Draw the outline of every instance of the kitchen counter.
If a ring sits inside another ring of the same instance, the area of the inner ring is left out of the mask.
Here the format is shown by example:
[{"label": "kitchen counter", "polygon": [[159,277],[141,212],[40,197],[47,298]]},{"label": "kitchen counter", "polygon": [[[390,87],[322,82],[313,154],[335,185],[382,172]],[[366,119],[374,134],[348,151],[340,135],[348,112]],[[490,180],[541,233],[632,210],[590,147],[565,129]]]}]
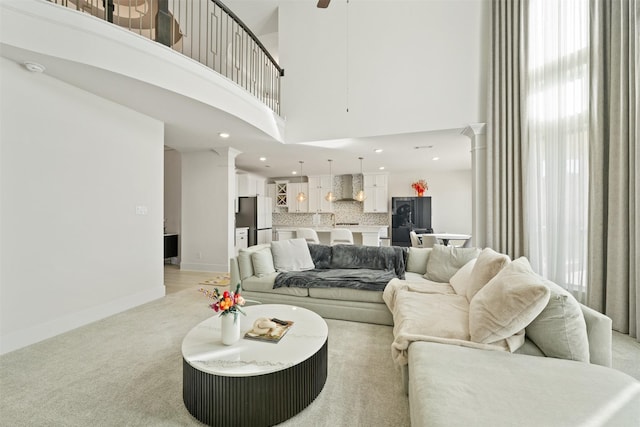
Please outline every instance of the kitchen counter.
[{"label": "kitchen counter", "polygon": [[277,240],[284,240],[297,237],[295,231],[299,228],[310,228],[315,230],[318,234],[321,244],[329,244],[330,236],[330,232],[336,228],[348,229],[353,233],[355,245],[380,246],[380,239],[388,236],[388,226],[378,225],[337,225],[336,227],[324,226],[274,226],[277,238]]}]

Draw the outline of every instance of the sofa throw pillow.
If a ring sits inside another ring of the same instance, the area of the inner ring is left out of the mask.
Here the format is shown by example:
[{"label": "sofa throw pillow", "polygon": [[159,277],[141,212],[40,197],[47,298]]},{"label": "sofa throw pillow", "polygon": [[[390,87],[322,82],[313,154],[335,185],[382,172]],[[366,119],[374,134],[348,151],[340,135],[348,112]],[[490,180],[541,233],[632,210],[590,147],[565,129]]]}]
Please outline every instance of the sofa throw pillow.
[{"label": "sofa throw pillow", "polygon": [[428,260],[432,248],[423,248],[409,247],[408,250],[407,262],[406,271],[416,273],[423,275],[425,274]]},{"label": "sofa throw pillow", "polygon": [[268,244],[262,244],[240,249],[237,259],[240,276],[240,279],[243,280],[254,275],[253,264],[251,257],[252,253],[271,246]]},{"label": "sofa throw pillow", "polygon": [[281,272],[310,270],[315,268],[310,253],[309,248],[305,239],[300,238],[298,239],[291,239],[271,242],[271,250],[276,271]]},{"label": "sofa throw pillow", "polygon": [[525,329],[527,337],[537,345],[547,357],[561,358],[589,363],[590,359],[589,344],[585,319],[579,303],[567,290],[548,280],[544,280],[544,284],[550,289],[550,295],[549,302],[543,310]]},{"label": "sofa throw pillow", "polygon": [[477,259],[473,259],[468,262],[454,274],[451,278],[449,282],[453,288],[457,295],[466,296],[467,292],[467,288],[469,283],[471,279],[471,274],[476,263]]},{"label": "sofa throw pillow", "polygon": [[484,286],[494,277],[511,261],[509,256],[504,254],[499,253],[490,248],[485,248],[480,254],[471,274],[471,278],[468,284],[466,295],[468,300],[471,301],[477,292]]},{"label": "sofa throw pillow", "polygon": [[308,245],[311,257],[316,269],[329,269],[331,264],[332,256],[332,246],[318,244],[308,243]]},{"label": "sofa throw pillow", "polygon": [[[528,261],[524,256],[510,263],[476,293],[469,306],[469,322],[471,341],[486,344],[509,338],[519,333],[535,319],[542,311],[549,301],[550,291],[540,276],[533,272]],[[518,348],[510,348],[512,352]]]},{"label": "sofa throw pillow", "polygon": [[268,274],[274,273],[276,271],[274,265],[272,253],[270,248],[265,248],[261,250],[256,251],[251,254],[252,263],[253,265],[254,275],[258,277],[263,277]]},{"label": "sofa throw pillow", "polygon": [[448,283],[453,275],[470,260],[476,258],[480,254],[480,249],[476,248],[461,248],[453,246],[434,245],[427,261],[425,278],[437,282]]}]

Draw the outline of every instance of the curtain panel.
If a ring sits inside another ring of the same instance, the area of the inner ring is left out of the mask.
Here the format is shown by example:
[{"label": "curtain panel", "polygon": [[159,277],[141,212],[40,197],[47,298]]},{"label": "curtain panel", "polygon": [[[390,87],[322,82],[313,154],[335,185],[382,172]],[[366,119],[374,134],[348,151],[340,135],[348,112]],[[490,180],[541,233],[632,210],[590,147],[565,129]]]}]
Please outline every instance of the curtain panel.
[{"label": "curtain panel", "polygon": [[638,263],[640,256],[640,231],[638,227],[640,216],[640,180],[637,170],[640,166],[640,154],[638,150],[638,126],[640,122],[638,108],[639,90],[638,86],[640,57],[638,42],[639,37],[640,5],[638,0],[590,0],[590,64],[591,82],[590,105],[590,122],[589,241],[588,305],[612,318],[614,329],[637,338],[640,327],[640,270]]},{"label": "curtain panel", "polygon": [[529,151],[525,154],[528,172],[525,183],[525,209],[527,213],[526,232],[528,239],[527,253],[532,266],[536,272],[566,289],[582,302],[586,301],[588,230],[589,70],[589,29],[588,0],[552,2],[545,0],[529,0],[527,118]]},{"label": "curtain panel", "polygon": [[525,255],[526,239],[524,231],[523,186],[524,168],[523,155],[526,151],[526,110],[525,106],[526,76],[526,20],[527,1],[493,0],[490,17],[491,41],[489,68],[489,102],[487,126],[487,225],[486,245],[495,250],[509,255],[513,259]]}]

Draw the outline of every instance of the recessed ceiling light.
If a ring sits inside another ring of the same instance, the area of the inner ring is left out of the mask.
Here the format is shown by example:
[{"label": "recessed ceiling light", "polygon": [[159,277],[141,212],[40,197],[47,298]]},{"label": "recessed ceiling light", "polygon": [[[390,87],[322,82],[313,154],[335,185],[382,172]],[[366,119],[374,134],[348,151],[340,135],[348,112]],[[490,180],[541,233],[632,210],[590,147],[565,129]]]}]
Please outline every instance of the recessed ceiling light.
[{"label": "recessed ceiling light", "polygon": [[432,160],[436,161],[440,159],[439,157],[433,157]]},{"label": "recessed ceiling light", "polygon": [[292,174],[295,175],[297,174],[297,171],[293,170],[295,171],[292,171]]},{"label": "recessed ceiling light", "polygon": [[266,161],[266,157],[260,157],[259,160],[263,162]]},{"label": "recessed ceiling light", "polygon": [[230,134],[225,132],[223,132],[219,133],[219,135],[220,137],[225,139],[230,137]]},{"label": "recessed ceiling light", "polygon": [[383,149],[375,149],[374,151],[375,153],[379,153],[383,152]]},{"label": "recessed ceiling light", "polygon": [[28,61],[23,63],[23,64],[28,71],[41,73],[45,71],[46,68],[42,65],[38,63],[32,62],[28,62]]},{"label": "recessed ceiling light", "polygon": [[386,168],[384,166],[380,166],[379,169],[379,170],[383,170]]}]

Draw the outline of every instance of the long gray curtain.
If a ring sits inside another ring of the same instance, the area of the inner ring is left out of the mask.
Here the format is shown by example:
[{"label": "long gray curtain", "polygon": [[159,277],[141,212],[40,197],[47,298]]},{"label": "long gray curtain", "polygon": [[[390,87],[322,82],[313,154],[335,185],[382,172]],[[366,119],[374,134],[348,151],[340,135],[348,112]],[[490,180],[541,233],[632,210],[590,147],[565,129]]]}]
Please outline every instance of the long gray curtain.
[{"label": "long gray curtain", "polygon": [[640,14],[640,0],[590,0],[590,75],[591,83],[590,106],[590,133],[589,232],[588,305],[612,318],[614,329],[637,338],[640,325],[640,232],[638,224],[640,217],[640,176],[637,171],[640,166],[638,134],[639,115],[638,108],[640,55],[638,47]]},{"label": "long gray curtain", "polygon": [[526,53],[525,42],[527,1],[493,0],[490,18],[491,38],[489,80],[489,101],[487,135],[487,227],[486,245],[514,258],[525,255],[526,241],[524,230],[523,187],[525,173],[523,155],[526,151],[525,93],[526,89]]}]

